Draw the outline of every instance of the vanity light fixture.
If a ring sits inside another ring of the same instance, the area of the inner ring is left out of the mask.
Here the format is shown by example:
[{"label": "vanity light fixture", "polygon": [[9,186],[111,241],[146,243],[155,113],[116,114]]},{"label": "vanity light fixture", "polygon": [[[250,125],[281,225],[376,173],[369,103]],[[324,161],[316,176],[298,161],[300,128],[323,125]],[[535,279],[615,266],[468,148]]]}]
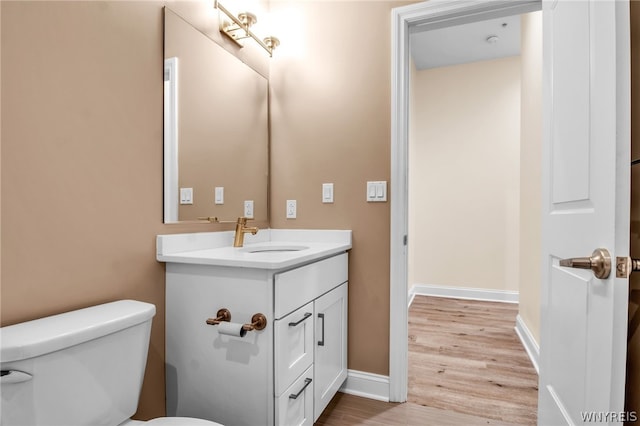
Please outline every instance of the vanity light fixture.
[{"label": "vanity light fixture", "polygon": [[262,40],[251,31],[251,27],[257,23],[257,16],[249,12],[242,12],[236,17],[217,0],[214,0],[214,7],[224,13],[232,22],[220,19],[220,31],[241,47],[244,45],[239,41],[247,38],[251,38],[255,41],[272,56],[274,50],[280,43],[279,39],[273,36],[268,36]]}]

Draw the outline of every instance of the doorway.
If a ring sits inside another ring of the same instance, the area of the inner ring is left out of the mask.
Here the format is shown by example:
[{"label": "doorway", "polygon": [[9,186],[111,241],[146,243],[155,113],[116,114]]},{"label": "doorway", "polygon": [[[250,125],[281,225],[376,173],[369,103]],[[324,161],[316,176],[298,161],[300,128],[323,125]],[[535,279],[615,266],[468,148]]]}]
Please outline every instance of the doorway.
[{"label": "doorway", "polygon": [[514,4],[489,2],[470,5],[461,5],[455,2],[439,3],[428,3],[417,6],[412,10],[406,10],[401,13],[394,9],[393,16],[392,86],[392,150],[391,157],[392,171],[391,175],[392,191],[395,195],[391,208],[391,259],[390,382],[389,396],[391,401],[404,402],[407,398],[407,341],[408,337],[407,328],[408,277],[406,266],[408,251],[407,243],[408,227],[408,166],[409,112],[410,108],[409,91],[410,84],[409,37],[414,32],[453,26],[473,22],[521,14],[540,10],[541,2],[531,1]]},{"label": "doorway", "polygon": [[[526,198],[533,192],[532,214],[526,217],[526,228],[540,228],[540,218],[541,110],[541,12],[534,17],[525,16],[524,26],[518,15],[412,34],[410,38],[411,60],[409,103],[409,165],[408,169],[409,211],[408,266],[410,293],[441,291],[444,296],[517,302],[519,275],[519,251],[521,185],[534,187],[522,195]],[[531,163],[538,173],[520,176],[522,162]],[[525,29],[525,40],[536,39],[520,47],[520,32]]]},{"label": "doorway", "polygon": [[[627,277],[593,273],[575,274],[562,267],[573,266],[571,259],[558,263],[576,252],[589,252],[599,245],[609,247],[624,261],[629,252],[628,214],[629,136],[629,17],[628,2],[606,3],[591,1],[582,3],[552,2],[545,10],[544,125],[543,199],[545,203],[542,232],[544,236],[542,274],[550,279],[543,280],[542,324],[541,388],[548,392],[539,402],[546,422],[584,418],[585,409],[609,407],[611,413],[622,411],[624,379],[624,351],[626,347]],[[396,204],[391,206],[391,274],[390,399],[404,401],[406,369],[402,347],[398,347],[406,337],[402,312],[406,308],[407,212],[408,56],[407,42],[411,30],[448,26],[506,15],[505,4],[466,4],[455,0],[394,9],[392,24],[392,183]],[[570,358],[552,350],[568,341],[575,342]],[[591,386],[560,386],[567,383],[576,383],[578,377],[588,377]],[[577,293],[588,303],[589,309],[575,303]],[[588,360],[574,367],[571,360],[576,358]],[[589,182],[602,183],[585,191]],[[584,327],[585,333],[577,335],[571,333]],[[595,344],[603,340],[611,341],[610,345]],[[523,2],[511,6],[524,7]]]},{"label": "doorway", "polygon": [[[495,391],[498,399],[522,406],[521,414],[526,412],[535,419],[537,376],[532,387],[529,359],[514,330],[516,322],[529,332],[528,323],[537,332],[539,323],[542,130],[542,17],[540,11],[522,15],[509,16],[410,34],[411,65],[409,86],[408,219],[408,280],[410,301],[417,294],[418,304],[431,306],[434,311],[423,311],[425,317],[439,320],[447,311],[451,327],[444,324],[433,329],[415,318],[418,307],[410,307],[409,370],[409,402],[431,403],[469,414],[473,407],[488,404],[483,398]],[[486,414],[493,419],[514,422],[523,421],[503,407],[496,406]],[[494,322],[502,315],[499,329],[472,319],[477,310],[477,303]],[[510,373],[522,368],[521,384],[509,379],[502,384],[499,369]],[[509,342],[509,351],[515,358],[506,357],[499,351],[491,353],[499,341]],[[474,347],[468,340],[487,345],[484,352],[460,351],[465,347]],[[454,298],[462,309],[446,309],[451,299],[436,299],[419,295]],[[449,377],[469,377],[468,386],[459,388]],[[434,365],[440,365],[428,377],[417,377]],[[518,310],[518,296],[522,289],[522,316]],[[457,404],[447,405],[447,401],[463,396]],[[467,330],[456,336],[456,324]],[[534,349],[530,357],[536,366],[536,353]],[[438,349],[429,340],[445,344]],[[475,367],[458,369],[461,363]],[[416,332],[423,343],[414,342]]]}]

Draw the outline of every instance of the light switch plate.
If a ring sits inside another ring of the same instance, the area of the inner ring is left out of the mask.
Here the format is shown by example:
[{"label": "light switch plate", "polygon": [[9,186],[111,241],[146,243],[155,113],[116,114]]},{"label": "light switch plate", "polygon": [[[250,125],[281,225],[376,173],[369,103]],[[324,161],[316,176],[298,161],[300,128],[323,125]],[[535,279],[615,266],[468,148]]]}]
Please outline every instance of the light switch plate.
[{"label": "light switch plate", "polygon": [[180,188],[180,204],[182,205],[186,205],[193,204],[193,188]]},{"label": "light switch plate", "polygon": [[254,218],[254,204],[253,200],[245,200],[244,203],[244,217],[246,217],[252,219]]},{"label": "light switch plate", "polygon": [[296,200],[287,200],[286,203],[286,218],[289,219],[295,219],[297,216],[297,204]]},{"label": "light switch plate", "polygon": [[215,196],[214,200],[215,204],[224,204],[224,187],[215,187]]},{"label": "light switch plate", "polygon": [[367,202],[387,202],[387,181],[367,181]]},{"label": "light switch plate", "polygon": [[322,186],[322,202],[325,203],[332,203],[334,202],[334,198],[333,183],[324,183]]}]

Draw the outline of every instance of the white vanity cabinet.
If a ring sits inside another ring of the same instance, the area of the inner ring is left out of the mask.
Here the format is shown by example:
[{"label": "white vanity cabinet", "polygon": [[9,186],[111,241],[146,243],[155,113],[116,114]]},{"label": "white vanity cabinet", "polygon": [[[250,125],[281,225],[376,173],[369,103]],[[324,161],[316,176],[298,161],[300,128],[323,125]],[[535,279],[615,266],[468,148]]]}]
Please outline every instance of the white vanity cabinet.
[{"label": "white vanity cabinet", "polygon": [[[176,263],[167,263],[166,278],[166,355],[167,414],[171,416],[199,417],[230,425],[311,425],[320,415],[347,377],[347,334],[348,254],[344,252],[309,263],[282,269],[269,269]],[[248,323],[254,313],[263,313],[267,318],[267,326],[262,330],[248,331],[243,337],[221,334],[218,326],[205,324],[208,318],[214,318],[221,307],[230,310],[232,323]]]},{"label": "white vanity cabinet", "polygon": [[315,303],[316,327],[316,342],[314,356],[314,422],[318,418],[343,383],[347,376],[347,284],[344,284],[317,299]]},{"label": "white vanity cabinet", "polygon": [[276,407],[276,425],[310,425],[315,422],[347,377],[347,312],[348,290],[346,282],[319,297],[312,302],[275,322],[275,395],[279,401]]}]

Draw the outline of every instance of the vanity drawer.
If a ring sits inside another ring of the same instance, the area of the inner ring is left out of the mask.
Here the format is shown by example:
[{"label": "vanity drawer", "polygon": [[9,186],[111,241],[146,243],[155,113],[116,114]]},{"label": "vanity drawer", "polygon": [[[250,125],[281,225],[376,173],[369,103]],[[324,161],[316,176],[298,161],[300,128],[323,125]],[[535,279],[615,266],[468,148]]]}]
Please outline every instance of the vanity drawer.
[{"label": "vanity drawer", "polygon": [[314,402],[313,391],[313,367],[309,367],[283,394],[275,399],[275,426],[288,425],[313,425],[313,406]]},{"label": "vanity drawer", "polygon": [[314,349],[314,304],[311,302],[283,318],[274,322],[275,354],[275,397],[280,396],[290,385],[298,377],[313,363]]},{"label": "vanity drawer", "polygon": [[303,305],[311,301],[348,280],[348,254],[345,253],[298,268],[274,275],[275,285],[275,319],[279,319]]}]

